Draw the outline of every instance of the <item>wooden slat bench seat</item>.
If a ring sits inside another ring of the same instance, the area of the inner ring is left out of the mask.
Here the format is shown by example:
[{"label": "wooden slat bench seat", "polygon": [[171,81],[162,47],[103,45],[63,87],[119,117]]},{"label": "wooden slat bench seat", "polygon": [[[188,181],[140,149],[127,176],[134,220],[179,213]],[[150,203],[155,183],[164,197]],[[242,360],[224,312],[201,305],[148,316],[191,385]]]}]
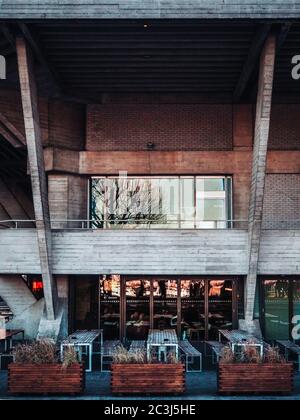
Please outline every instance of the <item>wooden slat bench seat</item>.
[{"label": "wooden slat bench seat", "polygon": [[144,352],[142,351],[146,351],[146,345],[145,341],[141,340],[135,340],[134,342],[133,340],[130,346],[129,351],[131,353],[135,353],[139,351]]},{"label": "wooden slat bench seat", "polygon": [[212,352],[212,360],[214,365],[216,359],[217,364],[219,362],[222,351],[223,350],[225,346],[224,344],[219,342],[220,341],[206,341],[205,344],[209,346],[211,348]]},{"label": "wooden slat bench seat", "polygon": [[276,342],[280,347],[284,348],[285,353],[285,357],[288,362],[289,358],[289,353],[292,353],[296,355],[298,359],[298,370],[300,373],[300,346],[289,340],[277,340]]},{"label": "wooden slat bench seat", "polygon": [[202,353],[200,352],[193,346],[191,344],[188,340],[184,340],[179,342],[179,348],[185,361],[186,367],[186,372],[202,372]]}]

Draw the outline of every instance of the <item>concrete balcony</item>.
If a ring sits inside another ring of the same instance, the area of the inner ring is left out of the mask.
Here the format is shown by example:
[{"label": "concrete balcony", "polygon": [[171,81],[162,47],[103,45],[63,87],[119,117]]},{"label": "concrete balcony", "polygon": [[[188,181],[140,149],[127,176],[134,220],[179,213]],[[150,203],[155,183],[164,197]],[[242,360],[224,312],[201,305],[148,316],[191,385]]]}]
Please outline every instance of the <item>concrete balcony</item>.
[{"label": "concrete balcony", "polygon": [[[248,237],[247,230],[110,230],[67,229],[52,231],[53,246],[52,262],[54,274],[113,274],[143,275],[151,274],[174,275],[246,275],[248,270]],[[259,267],[259,274],[300,274],[300,230],[264,230],[262,238]],[[5,274],[40,274],[40,267],[36,229],[0,229],[0,273]]]}]

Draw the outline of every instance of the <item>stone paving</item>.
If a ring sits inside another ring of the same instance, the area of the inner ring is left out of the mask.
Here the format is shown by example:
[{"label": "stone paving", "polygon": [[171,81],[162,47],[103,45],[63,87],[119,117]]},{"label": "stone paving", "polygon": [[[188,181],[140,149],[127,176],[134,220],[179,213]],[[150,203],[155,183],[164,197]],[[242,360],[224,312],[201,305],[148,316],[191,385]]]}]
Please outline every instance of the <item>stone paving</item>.
[{"label": "stone paving", "polygon": [[[181,400],[259,400],[300,400],[300,374],[296,374],[295,385],[295,391],[292,396],[284,397],[268,397],[270,396],[260,397],[255,396],[249,397],[219,397],[216,391],[217,387],[216,378],[216,373],[213,371],[207,371],[203,373],[191,373],[187,375],[187,390],[185,395],[181,396]],[[85,395],[77,398],[57,397],[46,398],[46,397],[25,397],[20,398],[7,396],[6,389],[7,376],[6,372],[0,372],[0,400],[17,399],[30,399],[34,400],[38,399],[45,400],[49,399],[56,400],[76,399],[89,400],[116,400],[120,399],[137,400],[178,400],[179,397],[149,397],[119,398],[113,397],[110,393],[110,374],[97,372],[87,374],[87,385]]]}]

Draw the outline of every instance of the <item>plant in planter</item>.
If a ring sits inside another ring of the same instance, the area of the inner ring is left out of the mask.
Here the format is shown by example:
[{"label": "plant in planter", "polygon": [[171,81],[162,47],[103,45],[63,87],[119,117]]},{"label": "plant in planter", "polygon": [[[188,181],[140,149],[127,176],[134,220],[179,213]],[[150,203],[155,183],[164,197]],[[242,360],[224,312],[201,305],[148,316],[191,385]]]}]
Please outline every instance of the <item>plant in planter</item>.
[{"label": "plant in planter", "polygon": [[278,348],[271,347],[266,350],[263,359],[255,346],[249,345],[244,347],[240,353],[234,353],[230,347],[225,347],[222,353],[218,369],[218,390],[220,394],[290,394],[293,390],[293,364],[285,361],[280,354]]},{"label": "plant in planter", "polygon": [[147,362],[146,352],[139,350],[132,352],[127,351],[124,347],[119,347],[116,352],[113,359],[111,383],[112,393],[117,394],[181,394],[185,392],[185,372],[183,363],[178,363],[175,357],[169,354],[167,363]]},{"label": "plant in planter", "polygon": [[64,354],[64,359],[61,363],[59,360],[57,348],[52,342],[46,340],[24,345],[20,345],[16,347],[13,354],[14,358],[14,363],[10,364],[8,370],[8,394],[69,394],[74,395],[83,393],[85,386],[85,373],[83,365],[78,362],[77,354],[73,348],[67,349]]}]

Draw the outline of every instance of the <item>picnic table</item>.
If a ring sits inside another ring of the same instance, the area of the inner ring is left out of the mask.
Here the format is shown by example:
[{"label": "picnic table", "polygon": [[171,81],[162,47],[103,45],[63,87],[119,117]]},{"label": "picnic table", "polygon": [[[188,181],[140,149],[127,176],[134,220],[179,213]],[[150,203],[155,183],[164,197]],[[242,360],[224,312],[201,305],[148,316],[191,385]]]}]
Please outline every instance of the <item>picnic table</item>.
[{"label": "picnic table", "polygon": [[262,339],[258,339],[258,338],[244,331],[238,330],[229,330],[223,329],[225,330],[219,330],[219,341],[222,342],[222,337],[224,337],[230,344],[232,348],[232,351],[235,352],[236,348],[239,347],[243,347],[250,346],[258,348],[260,352],[261,357],[263,357],[264,353],[264,343]]},{"label": "picnic table", "polygon": [[175,352],[176,359],[179,360],[179,344],[177,335],[175,330],[171,329],[166,329],[164,330],[150,330],[148,337],[147,344],[147,358],[150,362],[151,356],[151,349],[156,348],[158,351],[158,358],[161,363],[162,359],[163,354],[166,361],[167,351],[172,348]]},{"label": "picnic table", "polygon": [[13,338],[16,336],[21,334],[22,336],[23,341],[24,341],[25,331],[20,329],[16,330],[6,330],[5,332],[5,336],[4,338],[0,338],[0,341],[4,341],[4,353],[7,353],[12,349],[13,345]]},{"label": "picnic table", "polygon": [[300,346],[299,346],[295,343],[289,340],[277,340],[276,342],[279,346],[284,348],[285,352],[285,356],[286,360],[289,360],[289,352],[296,354],[298,358],[298,370],[300,373]]},{"label": "picnic table", "polygon": [[82,356],[84,355],[88,357],[88,367],[85,372],[91,372],[93,367],[92,358],[93,354],[97,354],[93,350],[94,343],[99,342],[102,348],[103,344],[103,330],[78,330],[72,334],[65,340],[61,344],[61,359],[63,360],[64,349],[67,347],[74,347],[79,353],[80,360],[82,360]]}]

